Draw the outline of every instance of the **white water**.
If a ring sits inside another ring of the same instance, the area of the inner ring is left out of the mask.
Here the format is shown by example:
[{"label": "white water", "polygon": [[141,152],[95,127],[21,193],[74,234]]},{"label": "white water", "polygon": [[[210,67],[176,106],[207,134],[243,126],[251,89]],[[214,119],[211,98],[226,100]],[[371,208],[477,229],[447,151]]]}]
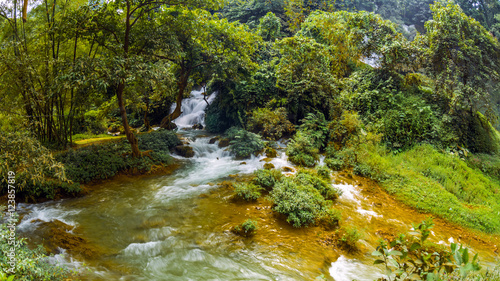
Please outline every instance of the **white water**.
[{"label": "white water", "polygon": [[331,276],[333,277],[335,281],[346,281],[357,280],[361,281],[368,280],[376,280],[381,277],[385,277],[379,268],[373,266],[369,266],[362,263],[356,260],[350,259],[345,258],[344,256],[340,256],[337,261],[333,262],[331,267],[329,271]]},{"label": "white water", "polygon": [[[191,96],[187,99],[183,99],[181,106],[181,110],[182,114],[178,118],[173,121],[178,127],[180,129],[190,128],[196,124],[200,124],[205,125],[204,121],[205,119],[205,110],[208,105],[207,102],[210,103],[216,98],[216,94],[214,93],[207,97],[207,101],[204,100],[204,92],[203,88],[200,90],[195,90],[191,92]],[[175,110],[176,105],[174,103],[171,107],[171,111]]]}]

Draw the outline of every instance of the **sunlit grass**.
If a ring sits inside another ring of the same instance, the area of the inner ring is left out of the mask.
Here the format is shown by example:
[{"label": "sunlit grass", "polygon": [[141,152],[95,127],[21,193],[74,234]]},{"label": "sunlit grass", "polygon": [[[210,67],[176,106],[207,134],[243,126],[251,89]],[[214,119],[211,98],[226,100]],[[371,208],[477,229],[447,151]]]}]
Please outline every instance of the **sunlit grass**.
[{"label": "sunlit grass", "polygon": [[500,188],[499,183],[484,175],[480,170],[468,167],[466,162],[455,156],[439,152],[430,145],[419,145],[408,151],[395,155],[386,151],[380,147],[367,145],[359,160],[373,169],[372,174],[388,192],[395,194],[398,199],[420,210],[431,213],[461,225],[490,233],[500,233]]}]

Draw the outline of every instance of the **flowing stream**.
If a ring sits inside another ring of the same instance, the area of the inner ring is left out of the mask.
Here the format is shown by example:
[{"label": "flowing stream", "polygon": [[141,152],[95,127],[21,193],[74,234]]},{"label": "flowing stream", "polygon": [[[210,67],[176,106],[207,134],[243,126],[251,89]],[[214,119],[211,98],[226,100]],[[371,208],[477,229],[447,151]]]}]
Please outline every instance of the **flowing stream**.
[{"label": "flowing stream", "polygon": [[[413,214],[404,207],[399,208],[389,197],[341,173],[335,175],[335,185],[344,192],[335,207],[343,211],[343,224],[359,227],[364,234],[359,243],[361,250],[356,253],[347,253],[334,247],[317,243],[325,233],[318,227],[295,229],[272,213],[266,200],[259,199],[257,206],[245,203],[234,203],[231,198],[232,191],[221,187],[236,174],[240,176],[248,175],[268,162],[274,164],[276,168],[293,167],[287,160],[283,150],[279,150],[276,158],[255,157],[242,161],[236,159],[225,149],[209,143],[210,137],[202,130],[188,130],[194,124],[204,124],[204,110],[207,104],[203,98],[201,91],[193,91],[191,99],[184,99],[182,107],[183,114],[176,121],[182,135],[194,149],[195,157],[188,159],[174,155],[182,166],[169,175],[142,177],[120,177],[100,184],[84,197],[54,201],[38,204],[20,204],[22,219],[17,229],[36,243],[45,243],[51,237],[43,229],[47,222],[59,222],[70,227],[65,232],[75,233],[84,238],[91,249],[91,254],[68,254],[67,249],[59,248],[51,261],[82,271],[82,280],[313,280],[322,274],[329,280],[373,280],[383,275],[383,269],[371,265],[373,261],[370,255],[380,238],[377,234],[389,229],[408,230],[412,222],[426,217]],[[256,218],[260,227],[254,238],[242,238],[230,232],[231,227],[247,218]],[[450,227],[435,228],[432,239],[447,244],[453,239],[457,240]],[[478,247],[483,260],[492,262],[495,256],[492,251]]]}]

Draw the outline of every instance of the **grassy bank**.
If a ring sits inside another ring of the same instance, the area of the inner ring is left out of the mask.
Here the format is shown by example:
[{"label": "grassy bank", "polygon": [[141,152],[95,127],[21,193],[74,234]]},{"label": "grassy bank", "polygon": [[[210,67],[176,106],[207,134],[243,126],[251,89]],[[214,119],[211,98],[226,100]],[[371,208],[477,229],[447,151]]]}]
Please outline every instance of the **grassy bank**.
[{"label": "grassy bank", "polygon": [[365,175],[379,181],[384,188],[403,202],[422,211],[428,212],[464,226],[490,233],[500,233],[500,187],[497,181],[487,176],[477,169],[469,167],[466,162],[454,155],[441,153],[429,145],[417,145],[410,150],[399,154],[394,154],[379,146],[371,145],[364,145],[358,159]]}]

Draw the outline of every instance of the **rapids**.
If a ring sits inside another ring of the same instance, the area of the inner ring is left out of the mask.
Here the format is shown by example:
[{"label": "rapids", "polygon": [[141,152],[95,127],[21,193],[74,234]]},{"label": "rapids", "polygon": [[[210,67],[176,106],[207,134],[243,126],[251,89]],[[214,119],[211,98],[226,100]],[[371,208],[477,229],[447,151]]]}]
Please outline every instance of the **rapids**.
[{"label": "rapids", "polygon": [[[204,124],[204,110],[207,105],[201,91],[193,91],[190,99],[184,99],[182,106],[183,113],[176,121],[179,131],[196,153],[189,159],[174,155],[181,166],[170,175],[139,177],[121,176],[101,184],[85,197],[34,204],[20,204],[22,219],[17,229],[35,243],[44,243],[48,234],[41,230],[46,222],[57,222],[68,227],[67,231],[84,238],[85,243],[94,250],[85,256],[61,247],[55,249],[56,256],[50,258],[51,262],[65,265],[80,271],[84,280],[312,280],[321,275],[330,280],[373,280],[383,275],[383,268],[372,265],[373,259],[370,255],[380,238],[396,231],[402,232],[410,230],[411,223],[423,220],[426,216],[400,204],[371,182],[342,172],[333,174],[335,184],[343,193],[334,207],[343,211],[342,225],[356,226],[363,234],[358,253],[347,253],[326,242],[330,234],[319,227],[294,229],[271,211],[269,202],[260,198],[257,203],[234,203],[231,198],[232,191],[224,184],[238,175],[243,177],[262,167],[267,162],[274,164],[276,168],[293,167],[288,161],[283,149],[279,149],[277,158],[254,157],[243,161],[237,160],[225,149],[209,143],[210,137],[202,130],[189,130],[193,124]],[[470,235],[457,227],[437,219],[431,240],[447,245],[453,239],[472,245],[486,264],[494,261],[495,255],[481,236]],[[255,237],[245,239],[230,233],[231,227],[247,219],[255,218],[260,226]],[[208,98],[208,102],[213,101],[213,95]]]}]

